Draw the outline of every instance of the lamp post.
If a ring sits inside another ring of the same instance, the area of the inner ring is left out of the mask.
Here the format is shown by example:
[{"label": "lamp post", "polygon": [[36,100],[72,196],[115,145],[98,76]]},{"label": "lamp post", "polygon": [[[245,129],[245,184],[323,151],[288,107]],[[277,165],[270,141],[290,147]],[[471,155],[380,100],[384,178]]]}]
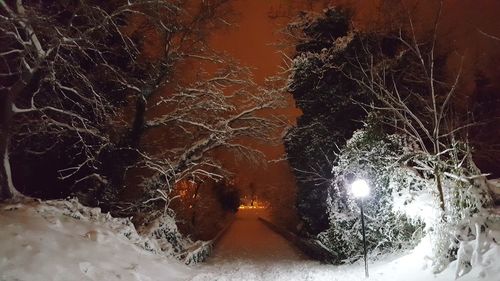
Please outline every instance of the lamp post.
[{"label": "lamp post", "polygon": [[367,259],[367,250],[365,233],[364,212],[363,206],[364,200],[364,198],[368,196],[370,192],[370,189],[368,184],[365,180],[361,179],[356,179],[351,185],[351,191],[352,193],[355,197],[360,199],[361,222],[362,224],[362,231],[364,250],[365,277],[367,278],[369,277]]}]

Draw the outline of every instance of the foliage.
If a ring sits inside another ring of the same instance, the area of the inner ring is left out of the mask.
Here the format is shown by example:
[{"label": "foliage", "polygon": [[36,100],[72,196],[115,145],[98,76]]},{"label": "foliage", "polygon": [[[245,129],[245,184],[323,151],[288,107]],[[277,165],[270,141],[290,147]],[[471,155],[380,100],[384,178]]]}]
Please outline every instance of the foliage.
[{"label": "foliage", "polygon": [[[445,269],[451,261],[458,259],[463,261],[465,253],[463,247],[471,240],[476,240],[480,242],[489,230],[487,221],[489,216],[488,208],[492,206],[493,201],[491,195],[488,190],[486,178],[476,166],[472,159],[470,148],[464,143],[456,142],[451,150],[444,157],[447,163],[443,163],[442,166],[447,167],[444,173],[445,177],[443,181],[445,203],[445,211],[437,214],[430,223],[431,227],[428,230],[432,242],[434,246],[432,250],[433,254],[432,267],[435,272],[439,272]],[[458,264],[457,271],[470,270],[467,264]]]},{"label": "foliage", "polygon": [[418,243],[423,232],[423,222],[419,219],[413,219],[407,215],[404,209],[398,211],[393,198],[404,195],[417,194],[424,191],[426,187],[426,182],[404,168],[405,163],[415,153],[403,137],[396,135],[385,136],[383,133],[372,128],[367,128],[356,132],[341,151],[333,167],[334,180],[329,191],[328,204],[328,210],[331,228],[317,236],[321,242],[333,251],[337,256],[336,262],[352,261],[361,257],[363,252],[361,230],[359,202],[354,198],[349,189],[349,184],[356,178],[366,179],[371,187],[370,196],[363,201],[366,220],[366,227],[367,247],[370,252],[375,253],[391,252],[412,247]]},{"label": "foliage", "polygon": [[[298,29],[297,55],[291,68],[290,89],[304,113],[286,139],[288,156],[297,176],[299,188],[299,212],[311,229],[322,229],[321,208],[327,206],[329,228],[316,236],[339,257],[334,262],[350,261],[359,258],[361,247],[359,207],[349,194],[348,185],[356,177],[368,178],[373,187],[372,195],[366,202],[369,248],[374,254],[408,248],[416,244],[423,233],[428,234],[433,242],[432,268],[436,271],[444,269],[450,261],[456,258],[459,241],[471,233],[478,221],[484,222],[485,209],[492,203],[486,188],[485,178],[473,163],[466,129],[471,127],[467,114],[454,108],[454,95],[460,90],[461,68],[452,76],[445,67],[450,51],[439,49],[436,36],[438,18],[432,30],[422,38],[417,38],[411,27],[392,33],[365,34],[355,30],[338,31],[350,26],[339,22],[339,10],[333,9],[317,17],[303,16],[293,27]],[[369,124],[362,130],[352,134],[363,122]],[[334,27],[325,25],[325,31],[318,27],[329,21]],[[333,185],[328,189],[328,179],[332,179]],[[321,207],[310,207],[314,203]],[[327,168],[333,166],[331,173]]]},{"label": "foliage", "polygon": [[325,229],[328,225],[328,220],[326,216],[326,199],[332,162],[339,150],[351,136],[354,131],[361,127],[361,121],[366,113],[354,100],[368,102],[366,93],[356,83],[345,76],[339,66],[347,62],[347,58],[362,50],[364,41],[369,41],[369,38],[354,36],[351,31],[349,12],[340,10],[328,10],[322,17],[314,18],[305,15],[290,25],[290,32],[295,38],[299,38],[296,47],[297,53],[292,63],[288,87],[303,114],[297,119],[297,126],[289,131],[285,138],[285,145],[288,159],[296,176],[298,188],[297,205],[300,216],[306,223],[306,230],[310,233],[317,233]]},{"label": "foliage", "polygon": [[[431,170],[423,170],[418,166],[426,163],[436,161],[432,156],[421,150],[418,144],[407,137],[395,134],[388,135],[378,128],[371,125],[364,129],[356,132],[341,151],[332,169],[334,176],[328,199],[330,226],[328,230],[319,234],[317,238],[338,257],[333,262],[353,261],[361,257],[363,247],[361,233],[359,202],[355,200],[349,190],[349,184],[356,178],[368,179],[371,187],[371,194],[364,202],[364,207],[368,248],[372,255],[408,249],[415,246],[423,235],[429,235],[433,244],[431,261],[431,266],[437,273],[445,268],[449,262],[458,258],[459,246],[465,241],[477,237],[475,229],[479,226],[482,232],[486,231],[486,209],[491,203],[491,198],[487,191],[485,177],[479,176],[479,171],[471,165],[470,159],[445,172],[446,177],[443,182],[445,192],[446,212],[440,210],[439,197],[434,186],[434,175]],[[457,144],[453,153],[459,154],[465,146]],[[453,155],[449,155],[448,162],[459,163]],[[373,118],[368,124],[373,124]]]}]

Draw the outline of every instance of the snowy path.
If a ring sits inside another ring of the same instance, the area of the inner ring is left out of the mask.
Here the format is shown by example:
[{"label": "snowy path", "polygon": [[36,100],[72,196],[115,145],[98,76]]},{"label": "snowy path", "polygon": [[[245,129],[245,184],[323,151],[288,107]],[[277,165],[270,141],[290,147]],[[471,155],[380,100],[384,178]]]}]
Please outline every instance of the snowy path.
[{"label": "snowy path", "polygon": [[210,264],[221,263],[234,260],[250,260],[254,262],[260,262],[267,263],[274,260],[278,260],[297,261],[306,259],[307,258],[282,237],[271,230],[260,221],[258,219],[259,216],[263,217],[267,216],[264,210],[246,209],[239,211],[232,225],[223,236],[214,249],[214,254],[208,262]]},{"label": "snowy path", "polygon": [[279,275],[292,264],[302,264],[308,259],[282,237],[271,230],[257,219],[260,216],[265,218],[266,214],[264,210],[247,209],[239,211],[233,223],[215,247],[213,256],[205,263],[198,267],[199,271],[191,280],[195,281],[210,280],[280,280]]},{"label": "snowy path", "polygon": [[[364,280],[364,268],[361,260],[355,264],[338,266],[322,264],[308,259],[300,253],[283,238],[269,229],[257,219],[259,215],[265,217],[265,213],[253,210],[244,210],[239,212],[234,223],[221,239],[214,250],[214,255],[205,263],[193,267],[193,274],[189,281],[230,281],[234,280],[243,281],[355,281]],[[387,257],[377,261],[370,261],[370,281],[428,281],[449,281],[454,280],[455,266],[453,263],[446,271],[438,275],[433,275],[430,271],[425,269],[425,254],[431,246],[427,243],[422,243],[412,254],[404,256],[403,254]],[[460,281],[499,280],[500,268],[495,263],[500,255],[500,246],[488,252],[488,256],[483,262],[485,268],[489,268],[487,274],[480,268],[459,279]]]}]

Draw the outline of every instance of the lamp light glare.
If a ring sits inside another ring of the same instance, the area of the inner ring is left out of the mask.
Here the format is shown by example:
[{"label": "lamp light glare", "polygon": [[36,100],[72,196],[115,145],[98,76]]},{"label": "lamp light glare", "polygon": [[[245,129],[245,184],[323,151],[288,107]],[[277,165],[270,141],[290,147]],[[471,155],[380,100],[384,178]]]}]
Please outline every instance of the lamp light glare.
[{"label": "lamp light glare", "polygon": [[370,189],[368,184],[365,180],[361,179],[356,179],[351,185],[351,190],[354,196],[358,198],[362,198],[368,196],[370,192]]}]

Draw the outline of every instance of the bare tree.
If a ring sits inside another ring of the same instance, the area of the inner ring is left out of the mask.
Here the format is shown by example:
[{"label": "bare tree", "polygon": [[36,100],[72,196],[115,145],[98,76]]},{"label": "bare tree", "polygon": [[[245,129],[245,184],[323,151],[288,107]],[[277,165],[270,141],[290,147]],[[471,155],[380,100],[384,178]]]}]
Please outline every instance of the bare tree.
[{"label": "bare tree", "polygon": [[[152,64],[143,55],[143,43],[140,38],[135,38],[128,29],[140,29],[145,33],[148,26],[133,27],[135,18],[151,18],[158,30],[170,35],[177,22],[165,22],[162,18],[175,19],[181,17],[178,4],[165,1],[118,1],[111,3],[100,4],[89,1],[78,1],[70,4],[63,1],[28,3],[17,1],[1,1],[1,19],[2,53],[1,71],[3,99],[2,137],[1,146],[4,155],[2,179],[3,196],[8,197],[16,194],[10,169],[9,150],[14,136],[21,149],[38,154],[43,154],[54,148],[55,144],[62,139],[70,139],[74,144],[78,158],[59,171],[61,179],[74,178],[75,183],[91,178],[106,184],[114,177],[102,172],[101,154],[125,145],[121,140],[112,140],[113,128],[121,117],[117,110],[125,105],[126,100],[135,97],[141,98],[150,94],[151,87],[162,82],[165,70],[159,71],[161,67],[169,69],[164,59]],[[129,139],[128,143],[134,143],[133,135],[139,122],[134,120],[131,131],[124,138]],[[136,111],[143,109],[138,106]]]},{"label": "bare tree", "polygon": [[[449,169],[447,161],[456,147],[457,140],[467,141],[463,133],[469,127],[474,125],[453,110],[453,100],[456,96],[460,82],[462,70],[460,66],[451,83],[447,83],[442,65],[447,57],[437,52],[438,28],[442,7],[441,3],[434,23],[430,38],[426,41],[419,41],[416,34],[411,17],[409,16],[409,32],[400,31],[392,43],[399,49],[394,57],[388,57],[367,48],[364,53],[358,54],[353,63],[359,71],[356,75],[349,73],[347,75],[375,97],[378,102],[368,106],[377,111],[384,112],[385,123],[408,136],[418,143],[425,154],[430,155],[433,160],[425,163],[417,161],[420,169],[430,172],[434,176],[439,197],[441,210],[445,210],[445,198],[443,188],[443,177]],[[464,158],[453,164],[461,165],[466,159]],[[464,152],[467,156],[470,151]],[[436,65],[441,64],[441,68]]]},{"label": "bare tree", "polygon": [[[180,53],[167,49],[168,56],[153,64],[142,55],[143,42],[128,30],[136,18],[153,18],[146,24],[134,28],[144,31],[152,24],[158,33],[167,37],[175,33],[194,33],[195,28],[186,22],[176,22],[184,15],[180,6],[188,3],[171,3],[167,1],[120,1],[104,4],[80,1],[71,4],[61,1],[27,4],[19,1],[1,1],[0,6],[2,47],[1,51],[2,107],[2,137],[0,142],[3,155],[1,179],[3,197],[18,195],[13,182],[9,154],[13,139],[20,142],[21,149],[32,151],[36,154],[42,154],[54,148],[54,142],[70,137],[80,149],[78,159],[60,171],[62,179],[78,176],[75,181],[91,178],[107,183],[106,175],[99,171],[100,154],[112,150],[117,146],[133,146],[137,141],[137,133],[144,110],[137,101],[136,116],[129,134],[124,137],[127,141],[111,141],[110,131],[120,117],[117,109],[124,106],[124,101],[133,97],[141,101],[163,83],[165,73],[171,71],[171,60]],[[212,9],[201,9],[193,21],[201,21]],[[39,138],[41,134],[49,137],[43,141]],[[38,143],[30,142],[35,136]],[[82,170],[86,170],[83,175],[78,175]],[[178,24],[185,28],[177,28]],[[191,40],[190,45],[197,41]]]},{"label": "bare tree", "polygon": [[[171,96],[163,98],[155,104],[161,107],[165,104],[166,113],[153,118],[144,124],[148,130],[163,132],[168,135],[168,143],[160,142],[156,148],[159,152],[151,154],[139,163],[155,172],[155,176],[147,178],[144,184],[146,194],[145,200],[151,203],[162,199],[160,194],[169,192],[174,188],[176,183],[184,179],[191,179],[195,181],[202,181],[207,178],[218,181],[226,177],[229,173],[217,160],[215,152],[219,150],[231,151],[252,163],[257,163],[265,159],[264,154],[252,145],[256,143],[278,143],[286,124],[285,119],[279,116],[269,115],[267,111],[283,107],[286,103],[283,89],[261,89],[255,94],[255,86],[248,77],[241,76],[242,72],[248,74],[248,70],[238,67],[221,72],[209,74],[208,78],[197,81],[188,86],[181,87]],[[126,209],[132,208],[137,210],[155,208],[151,205],[145,205],[140,202],[126,204]],[[151,197],[158,199],[151,202]]]},{"label": "bare tree", "polygon": [[[97,30],[104,33],[117,28],[112,20],[108,21],[104,20],[107,13],[99,7],[83,6],[73,10],[73,18],[61,19],[45,14],[43,10],[62,7],[54,5],[26,8],[21,0],[16,1],[2,1],[0,5],[1,35],[3,44],[1,53],[2,105],[2,129],[1,146],[3,157],[1,178],[2,196],[7,197],[19,195],[14,186],[9,158],[11,138],[15,135],[26,137],[43,132],[60,136],[71,134],[80,142],[83,154],[87,156],[75,167],[69,168],[63,176],[68,176],[77,172],[81,167],[92,164],[95,159],[95,152],[107,142],[106,135],[102,135],[96,125],[108,119],[109,115],[113,114],[113,107],[99,88],[89,82],[95,80],[84,65],[91,63],[109,67],[110,71],[116,71],[103,57],[97,42],[91,39]],[[71,21],[77,21],[79,9],[84,9],[89,20],[100,20],[101,25],[87,25],[81,29],[79,25],[71,26]],[[115,77],[118,82],[128,86],[118,73]],[[38,153],[49,150],[52,144],[46,144]],[[17,115],[27,117],[23,119]]]},{"label": "bare tree", "polygon": [[[104,192],[116,196],[123,185],[128,171],[135,167],[148,169],[145,185],[153,186],[154,197],[164,197],[177,180],[187,177],[207,177],[219,179],[224,175],[223,168],[212,155],[218,149],[230,149],[247,158],[255,160],[262,154],[247,143],[249,139],[266,142],[280,136],[278,131],[283,128],[282,119],[272,117],[264,111],[280,107],[284,104],[283,91],[277,88],[257,89],[248,70],[225,57],[211,52],[205,43],[208,29],[227,24],[227,0],[212,1],[196,4],[189,1],[115,1],[111,3],[99,3],[80,1],[71,4],[61,1],[46,3],[27,3],[16,1],[1,1],[0,28],[2,40],[0,69],[2,82],[2,131],[1,148],[4,153],[1,182],[3,196],[7,198],[17,194],[12,180],[9,157],[12,148],[40,156],[61,148],[58,144],[64,140],[73,146],[74,158],[59,170],[60,178],[70,180],[73,184],[102,185]],[[189,69],[191,79],[183,81],[174,75],[186,70],[181,67],[192,64],[198,67]],[[161,141],[153,141],[152,134],[162,134],[168,136]],[[157,46],[150,46],[150,42],[159,42]],[[148,36],[156,39],[148,42]]]}]

